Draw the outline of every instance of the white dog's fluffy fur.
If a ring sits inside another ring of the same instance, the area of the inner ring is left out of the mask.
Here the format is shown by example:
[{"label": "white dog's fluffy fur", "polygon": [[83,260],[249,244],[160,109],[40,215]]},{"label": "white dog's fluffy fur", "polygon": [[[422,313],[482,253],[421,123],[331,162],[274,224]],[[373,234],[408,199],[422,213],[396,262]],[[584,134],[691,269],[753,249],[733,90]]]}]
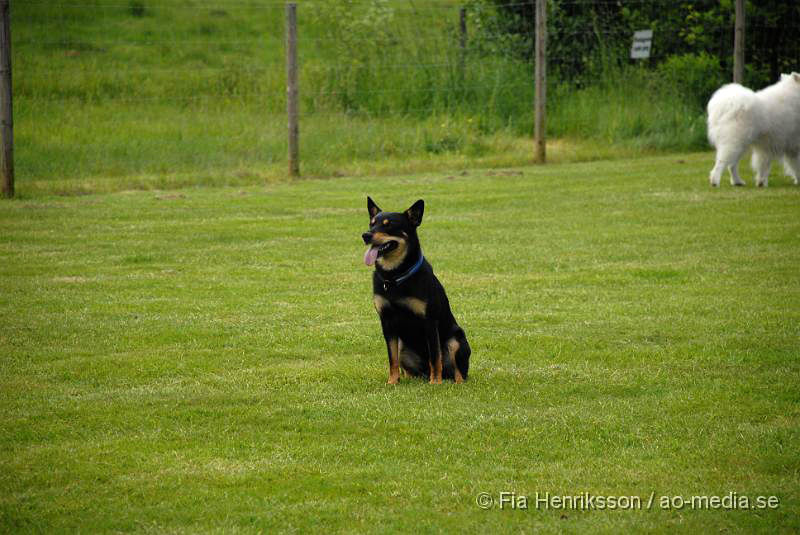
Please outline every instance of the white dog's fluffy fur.
[{"label": "white dog's fluffy fur", "polygon": [[771,162],[774,158],[783,156],[783,163],[786,174],[792,177],[797,185],[800,178],[800,73],[782,74],[779,82],[757,92],[752,91],[738,84],[728,84],[715,91],[708,104],[708,137],[712,145],[716,147],[716,162],[710,174],[710,184],[717,187],[726,167],[730,172],[732,185],[740,186],[744,184],[737,172],[738,162],[749,147],[753,147],[751,164],[756,175],[756,185],[767,186]]}]

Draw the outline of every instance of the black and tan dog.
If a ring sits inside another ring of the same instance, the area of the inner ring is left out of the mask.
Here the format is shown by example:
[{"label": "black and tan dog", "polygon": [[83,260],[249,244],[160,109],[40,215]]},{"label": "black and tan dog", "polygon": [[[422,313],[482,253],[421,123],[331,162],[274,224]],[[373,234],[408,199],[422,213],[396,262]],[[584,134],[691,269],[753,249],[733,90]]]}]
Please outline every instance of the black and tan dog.
[{"label": "black and tan dog", "polygon": [[367,203],[370,220],[369,231],[361,235],[368,247],[364,259],[367,266],[376,265],[373,277],[373,301],[380,318],[389,358],[389,384],[397,384],[401,367],[407,375],[429,377],[430,383],[441,384],[443,377],[461,384],[467,377],[471,351],[464,332],[454,319],[444,288],[434,274],[432,267],[423,256],[416,229],[422,222],[424,202],[419,200],[403,213],[383,212],[368,196]]}]

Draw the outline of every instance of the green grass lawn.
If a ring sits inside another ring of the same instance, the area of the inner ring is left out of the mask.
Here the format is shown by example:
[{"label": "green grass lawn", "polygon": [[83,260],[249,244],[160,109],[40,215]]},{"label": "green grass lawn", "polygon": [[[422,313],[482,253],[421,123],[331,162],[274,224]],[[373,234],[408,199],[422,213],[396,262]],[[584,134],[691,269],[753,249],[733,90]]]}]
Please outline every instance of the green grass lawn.
[{"label": "green grass lawn", "polygon": [[[800,190],[778,174],[767,189],[707,186],[711,153],[530,168],[382,178],[310,180],[261,186],[125,192],[70,197],[38,196],[0,203],[0,530],[6,532],[329,533],[546,532],[774,533],[800,531]],[[388,387],[385,348],[371,300],[369,270],[362,263],[367,193],[386,209],[404,209],[419,197],[427,201],[421,239],[474,350],[468,383],[434,386],[413,379]],[[726,496],[733,492],[746,497],[777,496],[777,510],[662,510],[661,496]],[[537,510],[534,496],[586,494],[642,497],[641,510]],[[503,490],[528,497],[528,510],[477,507],[476,495],[487,491],[496,501]]]}]

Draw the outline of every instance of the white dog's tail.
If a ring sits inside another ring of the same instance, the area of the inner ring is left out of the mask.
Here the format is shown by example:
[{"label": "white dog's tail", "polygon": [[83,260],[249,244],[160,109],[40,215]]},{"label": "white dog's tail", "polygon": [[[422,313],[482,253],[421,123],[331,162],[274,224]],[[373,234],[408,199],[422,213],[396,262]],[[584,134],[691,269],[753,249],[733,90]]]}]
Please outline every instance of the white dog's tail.
[{"label": "white dog's tail", "polygon": [[723,86],[714,93],[708,103],[707,109],[708,115],[708,137],[711,144],[716,147],[720,142],[724,142],[723,136],[727,133],[737,132],[741,134],[746,130],[753,128],[752,120],[754,107],[758,105],[758,100],[754,92],[738,84],[728,84]]}]

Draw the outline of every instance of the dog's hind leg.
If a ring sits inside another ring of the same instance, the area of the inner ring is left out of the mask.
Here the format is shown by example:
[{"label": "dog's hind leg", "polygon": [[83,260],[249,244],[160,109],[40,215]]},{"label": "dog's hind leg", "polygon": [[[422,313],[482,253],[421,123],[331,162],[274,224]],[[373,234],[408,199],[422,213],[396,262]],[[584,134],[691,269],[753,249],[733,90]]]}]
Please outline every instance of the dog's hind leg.
[{"label": "dog's hind leg", "polygon": [[456,384],[463,383],[464,379],[459,367],[457,356],[460,346],[459,342],[454,338],[450,338],[447,343],[447,357],[450,362],[452,362],[453,370],[453,377]]},{"label": "dog's hind leg", "polygon": [[793,179],[795,185],[800,184],[800,151],[796,154],[785,154],[783,158],[783,162],[785,173]]},{"label": "dog's hind leg", "polygon": [[726,167],[724,162],[717,157],[715,164],[710,173],[709,179],[711,186],[715,187],[719,187],[721,177]]},{"label": "dog's hind leg", "polygon": [[464,380],[468,379],[469,368],[470,364],[471,350],[470,346],[462,330],[461,335],[457,339],[459,343],[459,347],[455,355],[455,360]]},{"label": "dog's hind leg", "polygon": [[754,147],[751,159],[751,165],[756,175],[756,185],[759,187],[767,187],[772,158],[769,152],[757,147]]},{"label": "dog's hind leg", "polygon": [[720,181],[725,169],[729,169],[731,176],[731,184],[739,186],[744,184],[738,174],[738,163],[745,151],[746,147],[723,145],[717,148],[715,164],[710,173],[709,179],[711,186],[716,187],[720,186]]}]

